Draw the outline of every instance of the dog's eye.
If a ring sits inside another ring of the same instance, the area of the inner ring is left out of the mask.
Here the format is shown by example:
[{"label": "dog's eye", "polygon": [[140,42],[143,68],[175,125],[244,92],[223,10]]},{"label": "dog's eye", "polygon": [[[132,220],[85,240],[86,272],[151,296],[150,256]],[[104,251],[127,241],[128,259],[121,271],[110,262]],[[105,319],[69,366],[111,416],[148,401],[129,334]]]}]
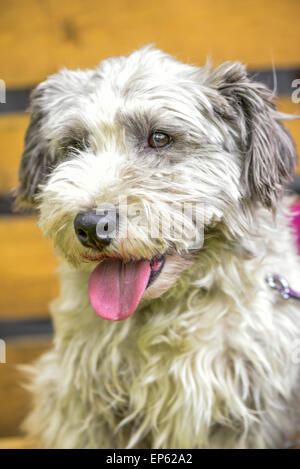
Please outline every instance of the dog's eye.
[{"label": "dog's eye", "polygon": [[172,137],[167,134],[157,131],[150,135],[148,142],[150,147],[157,149],[162,148],[164,148],[170,145],[173,141]]},{"label": "dog's eye", "polygon": [[85,139],[81,138],[83,139],[77,138],[79,139],[74,138],[69,140],[63,141],[61,142],[61,146],[60,146],[64,154],[66,154],[66,155],[71,152],[78,151],[83,151],[86,147],[86,143]]},{"label": "dog's eye", "polygon": [[69,150],[83,150],[85,145],[84,146],[84,142],[85,141],[81,140],[74,139],[68,142],[67,143],[66,148]]}]

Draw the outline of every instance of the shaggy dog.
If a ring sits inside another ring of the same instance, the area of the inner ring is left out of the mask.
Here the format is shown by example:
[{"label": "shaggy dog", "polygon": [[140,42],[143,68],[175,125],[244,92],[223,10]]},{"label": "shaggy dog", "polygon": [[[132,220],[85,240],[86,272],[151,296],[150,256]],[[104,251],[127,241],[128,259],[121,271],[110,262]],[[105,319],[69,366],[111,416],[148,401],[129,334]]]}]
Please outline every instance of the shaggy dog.
[{"label": "shaggy dog", "polygon": [[147,46],[129,56],[105,60],[94,70],[62,70],[42,83],[32,92],[31,119],[21,164],[17,200],[20,205],[32,205],[40,209],[39,225],[46,236],[50,237],[62,260],[59,270],[61,285],[60,296],[51,306],[55,329],[54,348],[36,363],[32,373],[33,408],[25,426],[31,434],[37,436],[43,448],[276,448],[295,442],[300,328],[299,303],[293,299],[286,300],[265,281],[268,274],[281,274],[295,289],[300,283],[300,266],[293,240],[283,194],[285,185],[293,173],[296,155],[292,139],[280,121],[285,116],[277,111],[272,102],[273,95],[265,86],[249,79],[244,67],[238,63],[224,63],[216,68],[185,65],[160,51]]}]

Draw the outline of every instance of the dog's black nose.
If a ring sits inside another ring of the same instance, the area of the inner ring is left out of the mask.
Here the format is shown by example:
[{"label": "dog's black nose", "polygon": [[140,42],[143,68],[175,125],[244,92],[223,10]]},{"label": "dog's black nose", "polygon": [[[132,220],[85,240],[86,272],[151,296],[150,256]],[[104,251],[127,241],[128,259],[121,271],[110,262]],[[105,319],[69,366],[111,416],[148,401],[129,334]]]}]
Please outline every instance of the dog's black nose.
[{"label": "dog's black nose", "polygon": [[119,216],[117,212],[113,210],[105,210],[97,212],[99,211],[82,212],[78,213],[74,221],[74,228],[78,239],[83,246],[101,250],[108,246],[117,233]]}]

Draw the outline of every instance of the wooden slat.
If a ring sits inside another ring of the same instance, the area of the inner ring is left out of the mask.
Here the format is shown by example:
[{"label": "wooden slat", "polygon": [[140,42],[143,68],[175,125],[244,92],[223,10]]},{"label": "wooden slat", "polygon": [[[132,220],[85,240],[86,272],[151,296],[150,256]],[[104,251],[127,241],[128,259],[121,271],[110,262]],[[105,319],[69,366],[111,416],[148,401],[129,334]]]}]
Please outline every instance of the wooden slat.
[{"label": "wooden slat", "polygon": [[106,57],[125,54],[147,43],[152,43],[184,60],[188,59],[201,64],[209,53],[217,62],[227,60],[240,60],[253,67],[268,66],[274,61],[275,65],[287,66],[299,63],[300,30],[299,26],[300,4],[299,0],[245,0],[241,2],[230,0],[185,0],[166,0],[162,2],[158,0],[113,0],[109,2],[94,0],[86,2],[79,0],[28,0],[24,2],[17,0],[7,2],[2,2],[0,23],[1,78],[5,80],[8,87],[21,87],[37,83],[62,66],[73,67],[91,67]]},{"label": "wooden slat", "polygon": [[[29,116],[26,113],[22,114],[0,115],[0,192],[5,193],[9,191],[17,185],[17,179],[18,167],[23,148],[24,135],[29,121]],[[290,98],[280,98],[278,101],[278,108],[284,112],[300,115],[300,103],[296,104],[292,102]],[[300,120],[293,121],[287,121],[286,124],[292,133],[297,145],[299,153],[300,151]]]},{"label": "wooden slat", "polygon": [[36,449],[37,445],[37,443],[34,439],[26,438],[1,438],[0,441],[0,450],[5,449]]},{"label": "wooden slat", "polygon": [[9,342],[6,345],[6,364],[0,363],[0,438],[21,435],[20,425],[27,413],[30,407],[30,397],[28,393],[23,387],[24,379],[24,375],[17,369],[17,365],[29,364],[33,361],[50,347],[50,343],[47,339],[42,339],[28,340]]},{"label": "wooden slat", "polygon": [[0,193],[6,193],[16,186],[17,182],[18,168],[23,149],[25,132],[29,122],[29,115],[25,113],[20,114],[0,115]]},{"label": "wooden slat", "polygon": [[50,242],[44,239],[38,227],[34,218],[0,217],[0,255],[1,259],[0,266],[0,319],[8,319],[30,317],[39,317],[48,315],[48,302],[57,296],[58,288],[58,283],[55,271],[57,261],[52,248]]}]

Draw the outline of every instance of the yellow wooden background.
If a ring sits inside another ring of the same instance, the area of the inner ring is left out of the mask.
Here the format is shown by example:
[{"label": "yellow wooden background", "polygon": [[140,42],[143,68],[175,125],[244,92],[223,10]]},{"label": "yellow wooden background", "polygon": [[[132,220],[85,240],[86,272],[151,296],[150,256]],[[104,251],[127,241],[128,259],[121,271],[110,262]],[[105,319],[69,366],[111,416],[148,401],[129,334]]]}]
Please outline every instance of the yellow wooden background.
[{"label": "yellow wooden background", "polygon": [[[215,64],[228,60],[239,60],[253,68],[279,68],[300,67],[300,27],[300,0],[109,0],[0,0],[0,79],[5,81],[7,88],[30,88],[63,66],[78,68],[92,67],[106,57],[129,53],[133,50],[151,42],[182,60],[201,65],[209,54]],[[58,289],[55,271],[57,261],[49,242],[43,239],[33,217],[23,217],[1,216],[0,221],[0,320],[39,317],[47,317],[47,304],[55,295]],[[19,382],[14,367],[15,363],[27,362],[39,354],[48,344],[39,340],[11,341],[8,345],[8,364],[0,364],[0,437],[18,434],[17,426],[28,406],[26,396],[19,386]],[[5,194],[17,184],[17,170],[23,145],[23,139],[28,120],[27,113],[0,114],[0,193]],[[280,110],[300,115],[300,105],[292,103],[290,96],[277,99]],[[292,121],[288,125],[300,149],[300,121]]]}]

